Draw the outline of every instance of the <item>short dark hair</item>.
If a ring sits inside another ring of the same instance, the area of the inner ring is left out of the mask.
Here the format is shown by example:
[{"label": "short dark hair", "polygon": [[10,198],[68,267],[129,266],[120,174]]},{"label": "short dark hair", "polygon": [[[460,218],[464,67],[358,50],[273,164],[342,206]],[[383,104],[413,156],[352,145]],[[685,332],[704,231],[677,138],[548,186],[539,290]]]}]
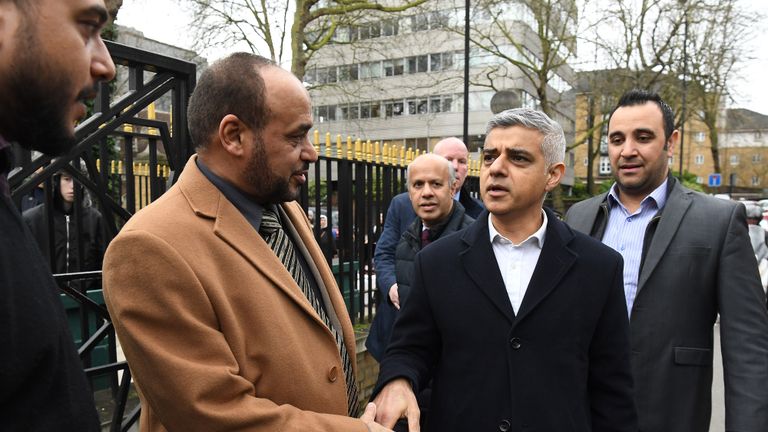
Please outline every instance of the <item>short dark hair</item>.
[{"label": "short dark hair", "polygon": [[616,110],[621,107],[642,105],[648,102],[653,102],[659,107],[662,113],[665,137],[665,142],[669,140],[675,128],[674,121],[674,114],[670,106],[656,93],[648,90],[640,89],[632,89],[621,96],[616,106],[612,111],[609,117],[609,122]]},{"label": "short dark hair", "polygon": [[190,99],[187,114],[188,126],[192,142],[197,150],[207,147],[210,137],[217,132],[222,118],[230,114],[237,116],[246,125],[256,131],[262,130],[269,118],[270,113],[265,100],[265,86],[260,70],[268,66],[276,66],[275,62],[267,58],[249,53],[237,52],[215,62],[203,72]]}]

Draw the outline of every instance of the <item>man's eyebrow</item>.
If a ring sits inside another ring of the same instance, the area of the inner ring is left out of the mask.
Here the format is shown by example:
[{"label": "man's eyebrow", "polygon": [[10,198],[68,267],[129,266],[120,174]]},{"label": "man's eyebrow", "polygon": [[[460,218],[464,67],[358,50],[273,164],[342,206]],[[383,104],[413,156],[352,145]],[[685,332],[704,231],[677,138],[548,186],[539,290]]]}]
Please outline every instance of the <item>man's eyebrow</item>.
[{"label": "man's eyebrow", "polygon": [[107,10],[103,7],[99,5],[92,5],[81,12],[81,15],[89,15],[97,17],[100,25],[102,25],[107,22],[109,16]]},{"label": "man's eyebrow", "polygon": [[655,133],[653,129],[647,128],[638,128],[633,131],[634,134],[643,133],[645,133],[655,135]]},{"label": "man's eyebrow", "polygon": [[508,148],[510,149],[506,149],[505,154],[506,152],[508,156],[523,156],[532,157],[533,155],[531,152],[525,149],[517,148]]},{"label": "man's eyebrow", "polygon": [[313,125],[312,123],[303,123],[299,125],[298,125],[296,129],[299,131],[304,132],[306,132],[312,129]]}]

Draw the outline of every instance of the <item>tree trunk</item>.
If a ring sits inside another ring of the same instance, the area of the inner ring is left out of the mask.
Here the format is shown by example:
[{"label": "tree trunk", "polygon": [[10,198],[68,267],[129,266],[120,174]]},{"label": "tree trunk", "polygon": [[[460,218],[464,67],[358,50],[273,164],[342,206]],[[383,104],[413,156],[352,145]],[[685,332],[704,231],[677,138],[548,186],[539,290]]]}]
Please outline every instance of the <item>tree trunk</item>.
[{"label": "tree trunk", "polygon": [[303,80],[307,62],[307,58],[304,47],[305,32],[308,18],[310,11],[306,0],[295,0],[296,7],[293,24],[291,30],[291,53],[292,57],[291,64],[291,71],[298,79]]},{"label": "tree trunk", "polygon": [[709,129],[709,134],[711,146],[711,153],[713,160],[713,167],[715,173],[721,173],[721,168],[719,156],[719,141],[718,132],[717,128],[711,127]]}]

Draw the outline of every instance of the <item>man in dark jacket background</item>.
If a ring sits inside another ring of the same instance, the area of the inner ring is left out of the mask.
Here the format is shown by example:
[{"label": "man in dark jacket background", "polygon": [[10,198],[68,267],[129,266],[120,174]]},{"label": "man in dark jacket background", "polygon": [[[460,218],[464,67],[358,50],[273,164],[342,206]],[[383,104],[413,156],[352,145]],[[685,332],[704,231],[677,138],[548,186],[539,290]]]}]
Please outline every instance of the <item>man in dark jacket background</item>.
[{"label": "man in dark jacket background", "polygon": [[399,309],[408,296],[413,280],[414,269],[413,264],[416,254],[423,248],[443,236],[460,230],[471,224],[475,220],[467,214],[463,206],[452,198],[456,183],[456,176],[452,164],[441,156],[426,154],[416,158],[408,167],[407,176],[409,198],[417,217],[402,235],[398,243],[395,254],[395,270],[397,285],[394,289],[398,291],[399,299],[391,302]]},{"label": "man in dark jacket background", "polygon": [[[380,317],[375,323],[377,327],[372,326],[371,331],[366,341],[366,347],[373,357],[379,362],[383,356],[390,333],[396,310],[392,305],[392,297],[396,297],[398,292],[396,283],[395,264],[395,252],[401,236],[412,222],[417,218],[412,206],[407,191],[395,196],[390,203],[386,213],[383,230],[377,242],[374,255],[379,300],[377,307],[376,316]],[[482,203],[471,196],[464,186],[464,182],[468,173],[469,163],[469,154],[466,145],[459,139],[455,137],[441,139],[435,145],[431,152],[448,160],[454,169],[457,184],[454,193],[454,199],[463,206],[467,215],[476,218],[484,209]]]},{"label": "man in dark jacket background", "polygon": [[[52,208],[50,213],[44,203],[24,212],[22,216],[36,240],[43,255],[51,265],[51,270],[55,273],[65,273],[100,270],[107,241],[107,235],[100,211],[90,206],[87,197],[80,194],[76,209],[75,188],[79,187],[70,173],[63,171],[53,177],[53,193]],[[50,237],[48,219],[49,215],[53,217],[54,235]],[[53,239],[53,258],[51,254],[51,239]]]},{"label": "man in dark jacket background", "polygon": [[[462,205],[452,197],[458,184],[453,166],[446,158],[433,154],[426,154],[418,157],[409,164],[407,174],[408,195],[412,206],[417,216],[401,236],[396,248],[395,261],[396,285],[391,289],[399,291],[396,303],[389,299],[390,303],[398,309],[407,301],[414,276],[414,261],[417,253],[440,238],[460,230],[470,225],[475,220],[467,215]],[[375,315],[370,337],[379,338],[383,336],[385,349],[392,329],[393,321],[387,323],[377,322],[381,315]],[[431,388],[426,387],[418,395],[419,405],[422,412],[422,419],[425,419]],[[395,427],[395,431],[407,431],[407,424],[403,422]],[[383,328],[382,324],[387,324],[389,328]],[[385,334],[379,334],[383,329]]]}]

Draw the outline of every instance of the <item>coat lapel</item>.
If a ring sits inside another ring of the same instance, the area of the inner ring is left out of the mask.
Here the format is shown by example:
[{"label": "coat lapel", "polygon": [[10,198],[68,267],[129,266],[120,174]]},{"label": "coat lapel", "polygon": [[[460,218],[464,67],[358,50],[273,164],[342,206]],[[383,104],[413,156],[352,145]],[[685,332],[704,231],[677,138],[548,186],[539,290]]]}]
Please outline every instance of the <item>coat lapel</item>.
[{"label": "coat lapel", "polygon": [[524,297],[517,315],[518,322],[522,320],[535,309],[537,305],[547,297],[555,288],[574,263],[577,256],[568,246],[574,234],[560,221],[554,213],[547,211],[548,223],[544,244]]},{"label": "coat lapel", "polygon": [[679,228],[684,216],[691,205],[691,191],[683,188],[679,183],[675,183],[674,187],[667,198],[658,226],[648,249],[638,281],[638,292],[641,290],[660,261],[667,249],[673,237]]},{"label": "coat lapel", "polygon": [[515,320],[514,312],[511,304],[489,239],[488,222],[488,212],[484,211],[472,225],[463,233],[462,238],[465,247],[459,253],[465,271],[473,281],[477,287],[506,318],[512,325]]},{"label": "coat lapel", "polygon": [[204,176],[195,163],[196,156],[192,156],[188,162],[179,180],[179,185],[195,214],[202,218],[214,219],[213,232],[245,258],[255,268],[264,275],[277,287],[281,290],[301,308],[319,322],[324,325],[321,320],[282,263],[273,252],[271,248],[253,228],[235,206]]},{"label": "coat lapel", "polygon": [[567,215],[567,224],[577,231],[590,235],[593,231],[594,225],[600,210],[600,205],[605,199],[606,194],[603,194],[597,197],[592,198],[581,206],[574,206],[571,211]]}]

